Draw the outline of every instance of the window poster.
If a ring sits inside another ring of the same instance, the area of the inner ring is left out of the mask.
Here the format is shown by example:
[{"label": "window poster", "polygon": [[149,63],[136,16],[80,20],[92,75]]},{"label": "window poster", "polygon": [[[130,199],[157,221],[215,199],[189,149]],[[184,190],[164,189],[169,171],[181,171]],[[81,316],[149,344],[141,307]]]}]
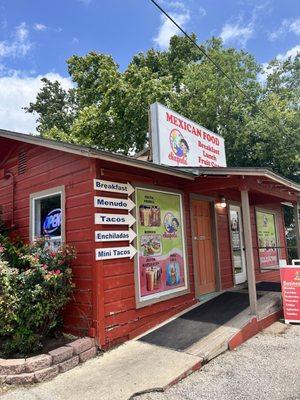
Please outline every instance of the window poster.
[{"label": "window poster", "polygon": [[240,239],[240,230],[239,215],[237,211],[232,209],[230,211],[230,224],[231,230],[232,242],[233,250],[240,250],[241,246]]},{"label": "window poster", "polygon": [[234,209],[230,209],[230,224],[231,238],[233,255],[234,269],[236,274],[242,272],[242,266],[243,268],[242,261],[243,263],[242,256],[241,235],[240,228],[239,213],[238,211]]},{"label": "window poster", "polygon": [[258,237],[259,257],[260,261],[260,265],[262,268],[267,267],[271,267],[275,266],[277,267],[279,263],[278,259],[277,248],[276,225],[275,214],[270,212],[256,211],[257,233]]},{"label": "window poster", "polygon": [[139,301],[142,302],[148,300],[155,299],[175,293],[180,292],[187,289],[187,274],[183,223],[182,200],[181,194],[142,188],[136,188],[137,231],[138,269]]}]

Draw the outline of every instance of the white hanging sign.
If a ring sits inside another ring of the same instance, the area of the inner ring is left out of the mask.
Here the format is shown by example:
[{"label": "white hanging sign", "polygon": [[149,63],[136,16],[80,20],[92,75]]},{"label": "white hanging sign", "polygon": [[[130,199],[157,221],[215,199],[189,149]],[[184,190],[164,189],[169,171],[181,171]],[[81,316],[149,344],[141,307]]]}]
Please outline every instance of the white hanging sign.
[{"label": "white hanging sign", "polygon": [[129,198],[128,199],[112,198],[108,197],[94,196],[94,206],[100,208],[121,209],[128,210],[132,210],[135,206],[134,202]]},{"label": "white hanging sign", "polygon": [[100,213],[95,213],[95,224],[110,225],[127,225],[131,226],[135,223],[136,219],[130,214],[120,214]]},{"label": "white hanging sign", "polygon": [[133,258],[137,251],[132,245],[128,245],[130,246],[120,247],[106,248],[102,248],[96,249],[96,260],[104,260],[121,258],[125,258],[129,257],[130,259]]},{"label": "white hanging sign", "polygon": [[223,137],[186,118],[157,102],[151,105],[151,124],[152,140],[153,162],[165,165],[187,167],[226,167],[225,143]]},{"label": "white hanging sign", "polygon": [[108,192],[119,193],[126,194],[129,196],[134,192],[134,188],[132,187],[130,183],[121,183],[99,179],[94,179],[94,190],[98,190]]},{"label": "white hanging sign", "polygon": [[127,230],[122,230],[124,231],[118,230],[108,230],[110,231],[103,230],[99,231],[95,231],[95,241],[98,242],[102,242],[123,241],[127,241],[132,242],[135,238],[137,236],[135,232],[131,229]]}]

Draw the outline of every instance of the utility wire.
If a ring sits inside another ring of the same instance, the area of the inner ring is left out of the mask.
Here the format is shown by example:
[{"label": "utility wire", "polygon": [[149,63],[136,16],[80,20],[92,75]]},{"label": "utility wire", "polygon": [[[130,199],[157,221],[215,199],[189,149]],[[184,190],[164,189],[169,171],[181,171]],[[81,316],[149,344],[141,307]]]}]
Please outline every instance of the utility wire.
[{"label": "utility wire", "polygon": [[[194,44],[203,55],[209,59],[212,64],[227,78],[234,87],[235,87],[241,92],[248,102],[257,107],[257,106],[256,102],[249,98],[247,92],[243,90],[240,85],[235,82],[224,70],[202,47],[197,44],[195,40],[170,16],[155,0],[149,0],[176,26],[176,27]],[[260,108],[260,112],[273,124],[277,126],[277,128],[278,128],[284,132],[283,128],[279,125],[270,117],[269,117],[267,113],[261,109]]]}]

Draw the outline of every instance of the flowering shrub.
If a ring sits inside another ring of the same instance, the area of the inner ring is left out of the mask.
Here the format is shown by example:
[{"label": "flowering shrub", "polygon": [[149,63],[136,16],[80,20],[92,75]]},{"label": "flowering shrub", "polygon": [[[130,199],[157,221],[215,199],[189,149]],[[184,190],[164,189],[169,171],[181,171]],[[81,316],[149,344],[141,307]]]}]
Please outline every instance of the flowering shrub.
[{"label": "flowering shrub", "polygon": [[17,290],[17,282],[18,270],[14,268],[10,268],[8,262],[0,259],[0,317],[0,335],[6,335],[12,333],[14,328],[15,316],[19,306],[19,300],[20,302],[19,294]]},{"label": "flowering shrub", "polygon": [[69,264],[75,257],[75,250],[68,246],[62,246],[55,251],[45,245],[45,240],[39,240],[33,244],[25,246],[22,242],[13,243],[6,237],[0,235],[0,335],[6,337],[5,353],[16,352],[27,354],[37,351],[41,345],[41,341],[50,331],[58,327],[60,319],[59,315],[61,310],[70,298],[72,291],[72,271]]}]

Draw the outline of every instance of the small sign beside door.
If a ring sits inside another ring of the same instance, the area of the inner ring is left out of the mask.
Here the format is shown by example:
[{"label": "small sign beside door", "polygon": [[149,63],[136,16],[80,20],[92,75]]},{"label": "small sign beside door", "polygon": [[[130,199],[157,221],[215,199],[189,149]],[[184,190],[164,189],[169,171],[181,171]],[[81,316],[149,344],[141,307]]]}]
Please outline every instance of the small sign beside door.
[{"label": "small sign beside door", "polygon": [[132,226],[135,222],[135,218],[130,214],[120,214],[100,213],[95,213],[95,224],[110,225],[127,225]]},{"label": "small sign beside door", "polygon": [[127,210],[131,211],[135,206],[134,202],[129,198],[128,199],[112,198],[108,197],[94,196],[94,207],[103,208],[116,209],[120,209]]},{"label": "small sign beside door", "polygon": [[130,259],[133,258],[137,251],[132,245],[128,245],[130,246],[120,247],[106,248],[102,248],[96,249],[96,260],[104,260],[113,259],[124,258],[129,257]]},{"label": "small sign beside door", "polygon": [[135,239],[136,235],[136,233],[131,229],[127,230],[105,230],[95,231],[95,241],[98,242],[104,242],[123,241],[127,241],[131,242]]},{"label": "small sign beside door", "polygon": [[[130,212],[135,207],[135,203],[128,197],[134,192],[134,188],[128,183],[122,183],[98,179],[94,179],[94,190],[98,190],[104,192],[120,193],[127,196],[127,198],[120,198],[100,196],[94,196],[94,208],[113,209],[128,211],[126,214],[117,214],[108,212],[100,213],[95,213],[94,218],[94,223],[101,225],[128,225],[128,230],[95,230],[95,242],[108,242],[127,241],[130,243],[135,239],[136,235],[134,231],[130,228],[136,221]],[[117,247],[99,248],[95,250],[96,260],[105,260],[123,258],[127,257],[131,258],[136,254],[137,250],[130,244],[127,246]]]},{"label": "small sign beside door", "polygon": [[132,187],[130,183],[125,183],[127,184],[116,182],[103,180],[101,179],[94,179],[94,190],[98,190],[107,192],[118,193],[126,194],[129,196],[134,192],[134,188]]}]

